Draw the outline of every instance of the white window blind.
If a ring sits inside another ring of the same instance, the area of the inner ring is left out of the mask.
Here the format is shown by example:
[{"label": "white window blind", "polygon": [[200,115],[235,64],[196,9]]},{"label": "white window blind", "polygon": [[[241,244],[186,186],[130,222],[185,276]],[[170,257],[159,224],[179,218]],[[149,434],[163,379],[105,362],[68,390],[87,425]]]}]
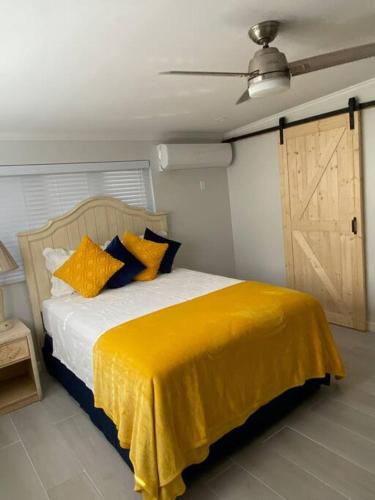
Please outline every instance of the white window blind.
[{"label": "white window blind", "polygon": [[[154,206],[149,168],[149,162],[123,162],[64,165],[49,165],[48,171],[44,166],[0,167],[0,238],[12,254],[20,267],[16,271],[0,274],[0,284],[6,284],[24,281],[24,274],[16,233],[41,227],[49,220],[65,213],[82,201],[90,197],[102,195],[118,198],[130,205],[146,208],[152,210]],[[17,175],[9,175],[12,171]],[[45,173],[47,171],[55,173]]]}]

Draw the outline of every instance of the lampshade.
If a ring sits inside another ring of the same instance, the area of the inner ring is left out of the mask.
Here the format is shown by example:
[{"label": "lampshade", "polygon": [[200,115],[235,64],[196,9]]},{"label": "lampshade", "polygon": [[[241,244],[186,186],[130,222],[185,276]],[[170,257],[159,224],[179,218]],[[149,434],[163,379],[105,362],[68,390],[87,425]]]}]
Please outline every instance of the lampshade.
[{"label": "lampshade", "polygon": [[280,72],[275,73],[266,75],[261,75],[250,80],[249,85],[249,94],[251,98],[264,97],[268,95],[272,95],[288,90],[290,87],[290,78],[289,74]]},{"label": "lampshade", "polygon": [[3,243],[0,240],[0,273],[2,273],[14,270],[19,266],[17,264]]}]

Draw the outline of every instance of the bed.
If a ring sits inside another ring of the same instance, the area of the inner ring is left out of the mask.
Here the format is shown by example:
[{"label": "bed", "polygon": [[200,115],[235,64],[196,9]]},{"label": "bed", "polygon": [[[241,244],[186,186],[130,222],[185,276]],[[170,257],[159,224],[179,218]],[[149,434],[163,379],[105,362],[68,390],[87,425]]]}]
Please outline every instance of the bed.
[{"label": "bed", "polygon": [[[136,489],[142,492],[145,499],[171,499],[183,493],[185,487],[181,475],[186,468],[205,459],[211,445],[211,457],[241,440],[258,425],[293,405],[301,397],[323,383],[328,383],[330,375],[343,376],[343,368],[319,305],[311,298],[296,292],[258,283],[249,283],[185,269],[177,269],[150,282],[137,282],[117,290],[107,290],[93,299],[85,299],[77,295],[56,299],[50,297],[50,277],[45,267],[42,251],[47,247],[76,248],[85,234],[101,244],[126,230],[141,234],[147,226],[155,232],[167,231],[167,215],[130,207],[118,200],[100,197],[87,200],[68,214],[52,221],[39,230],[20,234],[19,238],[36,331],[47,369],[56,377],[77,401],[135,472]],[[181,408],[191,429],[198,434],[210,416],[203,407],[215,390],[224,396],[209,403],[224,412],[241,402],[242,415],[212,432],[198,439],[200,445],[196,447],[186,439],[185,447],[188,452],[180,458],[178,454],[187,433],[181,422],[174,421],[173,407]],[[110,377],[105,376],[120,367],[113,360],[122,357],[115,351],[109,351],[110,364],[104,366],[96,348],[112,335],[116,339],[121,335],[125,343],[125,352],[132,356],[132,365]],[[257,402],[247,405],[245,392],[237,389],[244,378],[238,367],[252,364],[254,381],[244,382],[254,393]],[[236,336],[236,332],[244,322],[252,321],[260,356],[251,357],[250,338]],[[126,397],[116,416],[112,397],[120,385],[126,387]],[[147,403],[148,420],[138,415],[138,393]],[[288,350],[272,355],[272,338],[277,338],[279,352],[283,341],[289,342]],[[188,397],[178,401],[182,386],[188,389],[192,379],[195,388]],[[195,318],[194,328],[201,333],[193,338],[184,318]],[[284,364],[289,379],[284,384],[279,381],[278,370]],[[179,340],[173,353],[169,352],[169,344],[178,330]],[[266,377],[273,390],[262,393],[262,384]],[[153,366],[164,366],[149,378],[145,375]],[[286,315],[296,327],[285,331]],[[141,452],[134,453],[135,443],[142,440]],[[153,344],[152,328],[158,332],[158,343]],[[215,370],[219,363],[225,372],[219,385],[221,374]],[[309,320],[313,334],[301,335],[303,328],[309,329]],[[160,429],[167,432],[173,428],[173,435],[162,437]],[[232,314],[226,332],[222,324]],[[143,337],[144,345],[141,340],[129,344],[129,339]],[[227,380],[232,377],[236,387],[232,389]],[[256,307],[258,311],[256,321],[251,318]],[[202,313],[202,308],[210,312],[210,319]],[[218,342],[217,338],[223,339],[220,346],[207,342]],[[148,351],[144,359],[136,353]],[[163,363],[155,361],[166,353]],[[129,413],[134,402],[136,413]],[[132,370],[134,358],[138,369]],[[103,368],[98,380],[98,366]],[[248,309],[247,297],[253,305]],[[312,365],[304,370],[304,363]],[[190,361],[179,362],[180,357]],[[159,427],[164,417],[164,427]],[[163,344],[164,329],[167,333]],[[283,301],[288,305],[281,309]]]}]

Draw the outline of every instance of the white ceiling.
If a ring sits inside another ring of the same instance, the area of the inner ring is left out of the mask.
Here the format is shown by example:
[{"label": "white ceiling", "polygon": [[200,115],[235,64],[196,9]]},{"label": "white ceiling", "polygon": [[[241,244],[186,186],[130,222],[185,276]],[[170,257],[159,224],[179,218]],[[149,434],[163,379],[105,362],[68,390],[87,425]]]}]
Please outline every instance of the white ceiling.
[{"label": "white ceiling", "polygon": [[375,41],[375,0],[136,0],[2,0],[0,21],[0,138],[45,138],[160,139],[226,131],[375,76],[375,58],[295,78],[290,91],[281,95],[236,106],[235,102],[244,89],[245,83],[242,79],[158,76],[159,71],[171,69],[235,71],[246,70],[251,55],[257,48],[247,37],[247,29],[257,22],[267,19],[277,19],[285,22],[275,44],[291,60],[354,45]]}]

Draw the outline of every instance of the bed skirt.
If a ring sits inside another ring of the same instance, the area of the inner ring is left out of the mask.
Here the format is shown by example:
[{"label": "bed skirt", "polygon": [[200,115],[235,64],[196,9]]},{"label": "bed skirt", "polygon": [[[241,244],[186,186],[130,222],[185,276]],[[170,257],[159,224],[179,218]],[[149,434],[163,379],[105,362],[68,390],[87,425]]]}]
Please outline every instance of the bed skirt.
[{"label": "bed skirt", "polygon": [[[304,385],[288,390],[259,409],[240,427],[233,430],[211,445],[209,457],[201,464],[192,465],[185,470],[183,474],[184,479],[188,481],[197,471],[203,470],[229,453],[248,443],[255,437],[259,435],[298,405],[319,388],[321,384],[330,385],[330,374],[325,377],[306,381]],[[53,339],[46,333],[44,345],[42,350],[47,371],[62,384],[67,391],[79,404],[88,415],[97,428],[101,431],[118,452],[132,471],[134,469],[129,458],[129,450],[120,447],[117,435],[117,430],[111,419],[100,409],[94,407],[94,400],[92,391],[72,372],[56,358],[52,356],[53,348]]]}]

